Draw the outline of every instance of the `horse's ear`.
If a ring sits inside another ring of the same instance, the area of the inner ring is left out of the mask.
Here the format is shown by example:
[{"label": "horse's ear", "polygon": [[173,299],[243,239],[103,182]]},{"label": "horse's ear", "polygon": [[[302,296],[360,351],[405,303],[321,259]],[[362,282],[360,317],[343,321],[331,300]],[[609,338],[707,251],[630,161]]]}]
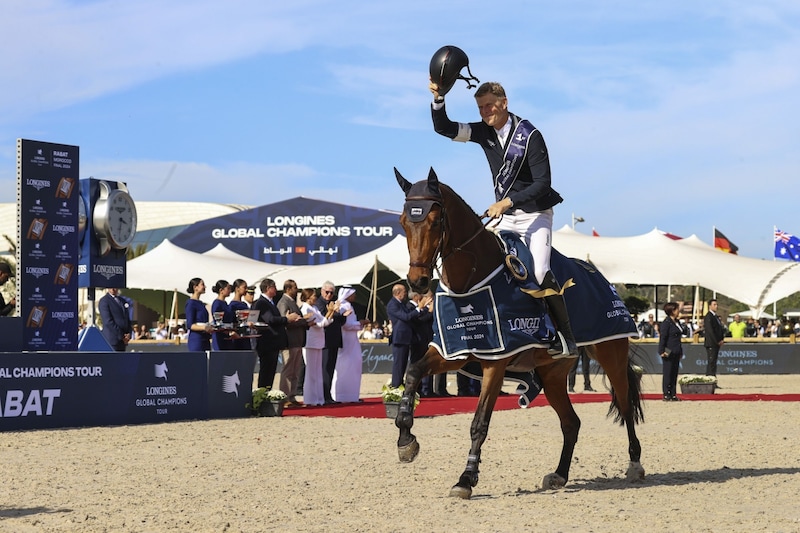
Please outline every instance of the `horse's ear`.
[{"label": "horse's ear", "polygon": [[429,189],[436,195],[440,195],[439,183],[438,178],[432,166],[429,171],[428,180]]},{"label": "horse's ear", "polygon": [[406,195],[413,185],[403,177],[395,167],[394,172],[398,183]]}]

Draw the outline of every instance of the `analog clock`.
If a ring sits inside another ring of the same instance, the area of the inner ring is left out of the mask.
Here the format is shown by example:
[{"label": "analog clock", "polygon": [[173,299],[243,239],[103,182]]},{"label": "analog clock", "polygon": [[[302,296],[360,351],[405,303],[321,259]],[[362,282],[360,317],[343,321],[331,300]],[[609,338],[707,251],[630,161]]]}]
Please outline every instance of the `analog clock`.
[{"label": "analog clock", "polygon": [[135,204],[128,192],[127,187],[122,183],[118,183],[118,188],[114,189],[105,181],[99,181],[100,195],[95,205],[92,215],[93,226],[99,241],[101,255],[106,255],[112,249],[122,250],[128,247],[135,237],[137,222],[137,214]]}]

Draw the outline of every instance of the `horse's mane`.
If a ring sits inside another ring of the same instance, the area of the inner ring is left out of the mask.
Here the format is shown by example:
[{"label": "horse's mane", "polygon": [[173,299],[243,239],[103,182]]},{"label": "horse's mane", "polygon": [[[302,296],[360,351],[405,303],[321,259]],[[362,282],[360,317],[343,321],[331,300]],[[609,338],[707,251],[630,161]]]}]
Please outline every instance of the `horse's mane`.
[{"label": "horse's mane", "polygon": [[474,210],[458,193],[445,183],[439,182],[440,188],[447,191],[455,197],[459,201],[467,207],[473,214],[477,219],[479,216]]}]

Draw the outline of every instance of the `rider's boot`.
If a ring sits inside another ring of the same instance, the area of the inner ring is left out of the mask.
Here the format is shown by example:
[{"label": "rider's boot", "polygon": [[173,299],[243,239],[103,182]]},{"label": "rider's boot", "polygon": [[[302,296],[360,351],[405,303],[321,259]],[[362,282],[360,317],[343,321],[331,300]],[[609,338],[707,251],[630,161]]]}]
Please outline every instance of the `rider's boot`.
[{"label": "rider's boot", "polygon": [[578,350],[572,330],[563,295],[560,294],[561,288],[552,271],[548,271],[540,285],[541,289],[550,289],[558,293],[544,297],[550,316],[554,323],[557,330],[556,338],[548,349],[548,352],[553,359],[570,358],[578,358]]}]

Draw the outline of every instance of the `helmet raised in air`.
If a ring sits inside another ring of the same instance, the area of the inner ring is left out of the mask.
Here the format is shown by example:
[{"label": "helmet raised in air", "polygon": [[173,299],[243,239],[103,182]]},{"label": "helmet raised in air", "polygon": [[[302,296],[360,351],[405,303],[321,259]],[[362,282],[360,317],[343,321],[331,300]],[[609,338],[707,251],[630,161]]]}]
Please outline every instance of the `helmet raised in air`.
[{"label": "helmet raised in air", "polygon": [[[479,84],[479,80],[472,75],[469,69],[469,60],[464,51],[455,46],[447,45],[436,51],[431,60],[430,65],[430,80],[439,86],[438,94],[443,97],[453,86],[458,78],[467,82],[468,89],[478,86],[471,83],[472,80]],[[461,75],[461,70],[466,67],[469,77],[465,77]]]}]

